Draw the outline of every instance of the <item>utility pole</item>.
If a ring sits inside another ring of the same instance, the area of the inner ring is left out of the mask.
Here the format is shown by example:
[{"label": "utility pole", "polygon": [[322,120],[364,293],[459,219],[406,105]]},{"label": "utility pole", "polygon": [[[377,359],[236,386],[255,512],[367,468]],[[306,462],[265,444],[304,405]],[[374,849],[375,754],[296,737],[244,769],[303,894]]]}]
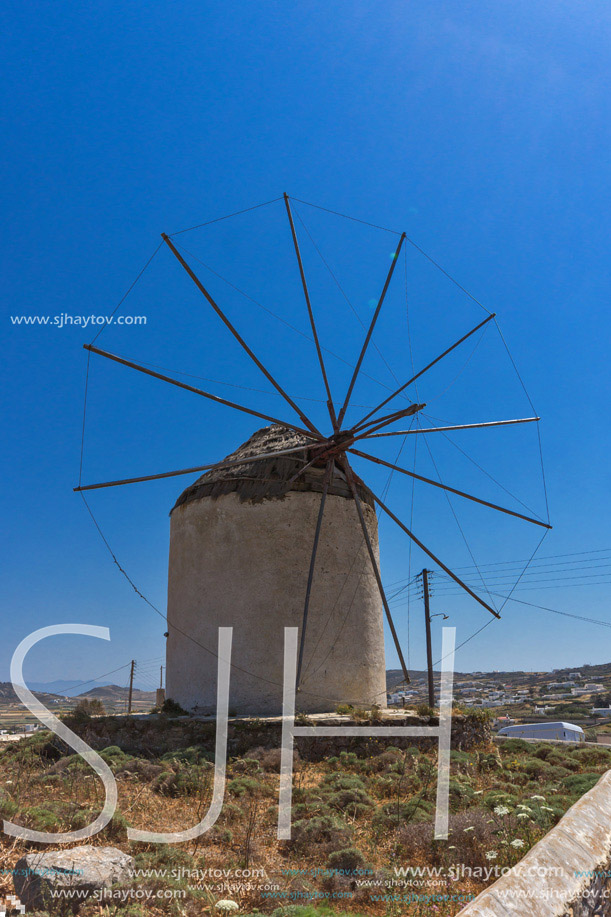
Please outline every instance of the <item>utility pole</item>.
[{"label": "utility pole", "polygon": [[135,665],[135,660],[131,660],[130,677],[129,685],[128,704],[128,715],[131,714],[132,708],[133,684]]},{"label": "utility pole", "polygon": [[163,665],[160,668],[160,685],[156,692],[156,700],[155,707],[162,707],[165,701],[165,691],[163,687]]},{"label": "utility pole", "polygon": [[422,572],[422,577],[425,615],[426,641],[428,678],[428,691],[429,707],[435,707],[435,697],[433,677],[432,647],[431,632],[431,623],[429,599],[429,582],[428,578],[429,572],[425,567]]}]

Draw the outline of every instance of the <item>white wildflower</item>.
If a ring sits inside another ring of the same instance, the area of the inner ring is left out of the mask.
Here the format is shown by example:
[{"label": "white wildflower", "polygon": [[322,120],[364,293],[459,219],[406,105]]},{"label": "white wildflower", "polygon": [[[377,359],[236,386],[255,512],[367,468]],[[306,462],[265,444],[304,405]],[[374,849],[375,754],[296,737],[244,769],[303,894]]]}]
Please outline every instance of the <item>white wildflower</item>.
[{"label": "white wildflower", "polygon": [[509,814],[510,813],[510,809],[508,807],[501,805],[494,807],[494,813],[499,816],[504,816]]},{"label": "white wildflower", "polygon": [[545,797],[541,795],[534,795],[529,798],[536,800],[540,800],[545,801]]},{"label": "white wildflower", "polygon": [[239,905],[235,901],[227,899],[219,900],[215,905],[217,909],[227,912],[233,912],[239,910]]},{"label": "white wildflower", "polygon": [[466,832],[472,831],[474,830],[474,826],[470,826],[463,829],[465,833]]},{"label": "white wildflower", "polygon": [[521,848],[525,845],[523,840],[518,838],[510,842],[510,845],[515,848]]},{"label": "white wildflower", "polygon": [[497,851],[487,851],[485,855],[487,860],[492,860],[497,859],[498,855]]}]

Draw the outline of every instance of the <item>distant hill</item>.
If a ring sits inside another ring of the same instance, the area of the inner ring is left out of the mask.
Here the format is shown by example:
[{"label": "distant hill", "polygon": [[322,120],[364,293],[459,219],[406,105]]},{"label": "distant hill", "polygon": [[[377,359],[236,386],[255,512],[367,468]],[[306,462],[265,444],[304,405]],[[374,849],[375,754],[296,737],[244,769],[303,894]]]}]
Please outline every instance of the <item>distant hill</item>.
[{"label": "distant hill", "polygon": [[[78,680],[56,680],[48,683],[40,682],[29,682],[28,685],[32,691],[40,691],[46,693],[58,694],[64,696],[78,696],[83,693],[82,686],[88,686],[92,688],[109,686],[114,687],[111,683],[105,682],[89,683],[82,678]],[[75,690],[81,688],[81,691]]]},{"label": "distant hill", "polygon": [[[128,688],[115,685],[107,685],[91,689],[78,695],[79,698],[96,698],[104,702],[111,703],[125,701],[129,693]],[[148,692],[133,688],[133,700],[144,703],[145,702],[155,703],[155,692],[148,691]]]},{"label": "distant hill", "polygon": [[84,679],[74,680],[63,680],[59,679],[48,683],[38,682],[29,682],[28,685],[31,690],[36,691],[40,691],[46,693],[58,694],[64,696],[70,696],[73,692],[75,688],[79,688],[83,683]]},{"label": "distant hill", "polygon": [[[13,704],[21,702],[14,690],[12,683],[8,682],[0,682],[0,704]],[[66,699],[62,696],[47,692],[33,691],[34,695],[44,703],[47,704],[54,701]]]}]

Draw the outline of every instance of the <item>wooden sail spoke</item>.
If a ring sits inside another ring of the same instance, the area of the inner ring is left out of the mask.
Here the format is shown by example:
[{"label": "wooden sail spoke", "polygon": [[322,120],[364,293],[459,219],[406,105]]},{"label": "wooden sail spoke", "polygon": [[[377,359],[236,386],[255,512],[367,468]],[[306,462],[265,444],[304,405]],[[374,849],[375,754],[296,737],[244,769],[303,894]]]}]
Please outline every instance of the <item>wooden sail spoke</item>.
[{"label": "wooden sail spoke", "polygon": [[355,384],[372,335],[393,274],[397,263],[401,248],[406,237],[405,233],[402,233],[396,250],[379,300],[371,322],[348,389],[345,399],[338,418],[338,425],[340,428],[349,404],[353,389]]},{"label": "wooden sail spoke", "polygon": [[225,460],[218,463],[192,467],[184,469],[126,479],[116,480],[101,483],[79,486],[72,489],[76,492],[85,491],[168,478],[188,474],[227,468],[270,459],[276,457],[295,453],[309,449],[311,445],[303,445],[283,450],[236,460]]},{"label": "wooden sail spoke", "polygon": [[410,538],[413,542],[456,582],[463,589],[483,607],[496,617],[500,619],[500,614],[488,604],[479,596],[445,564],[425,546],[383,502],[380,498],[373,494],[375,501],[380,507]]},{"label": "wooden sail spoke", "polygon": [[346,458],[343,465],[356,507],[359,520],[364,537],[374,574],[396,650],[406,683],[410,683],[410,678],[385,592],[382,582],[381,576],[364,516],[361,502],[356,486],[354,473]]},{"label": "wooden sail spoke", "polygon": [[320,367],[327,395],[327,405],[334,430],[338,430],[338,424],[327,374],[314,317],[302,259],[288,195],[284,192],[284,199],[290,226],[295,251],[298,263],[301,280],[309,318]]},{"label": "wooden sail spoke", "polygon": [[406,408],[393,413],[386,418],[384,418],[373,426],[368,428],[364,433],[357,430],[353,431],[355,440],[363,438],[367,435],[392,424],[408,416],[412,416],[426,407],[426,403],[419,404],[415,403]]},{"label": "wooden sail spoke", "polygon": [[441,426],[428,428],[415,428],[407,430],[394,431],[390,431],[379,433],[366,433],[356,439],[382,438],[382,437],[406,435],[422,434],[470,429],[494,427],[534,422],[540,421],[540,417],[529,417],[527,418],[509,419],[505,420],[467,424]]},{"label": "wooden sail spoke", "polygon": [[318,547],[326,500],[334,465],[334,460],[330,460],[327,465],[323,482],[323,487],[315,531],[312,551],[310,561],[300,638],[296,680],[296,690],[299,691],[303,662],[308,615]]},{"label": "wooden sail spoke", "polygon": [[313,434],[309,431],[282,420],[228,400],[154,371],[136,363],[99,349],[91,345],[83,345],[85,349],[118,363],[143,373],[204,397],[215,402],[268,421],[291,429],[315,440],[323,440],[322,434],[317,433]]},{"label": "wooden sail spoke", "polygon": [[492,509],[548,529],[552,529],[552,526],[540,520],[509,509],[477,497],[442,483],[407,470],[399,466],[379,458],[355,449],[348,449],[349,452],[374,463],[387,467],[420,481],[444,490]]},{"label": "wooden sail spoke", "polygon": [[[370,418],[409,386],[456,348],[490,321],[496,317],[494,312],[454,343],[417,373],[363,417],[353,429],[358,430],[368,425],[366,421]],[[384,416],[378,420],[385,420]],[[372,420],[370,424],[375,423]]]},{"label": "wooden sail spoke", "polygon": [[320,433],[306,415],[280,385],[257,357],[215,301],[194,272],[178,251],[167,234],[162,233],[162,237],[174,255],[217,314],[234,337],[268,380],[299,416],[302,422],[312,433]]}]

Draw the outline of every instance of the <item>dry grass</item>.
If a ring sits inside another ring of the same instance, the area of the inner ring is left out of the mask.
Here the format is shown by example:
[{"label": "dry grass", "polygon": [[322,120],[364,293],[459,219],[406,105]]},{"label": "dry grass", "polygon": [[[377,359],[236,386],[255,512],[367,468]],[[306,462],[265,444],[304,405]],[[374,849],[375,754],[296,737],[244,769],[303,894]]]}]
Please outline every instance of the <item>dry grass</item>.
[{"label": "dry grass", "polygon": [[[431,912],[429,901],[380,901],[374,897],[389,892],[431,894],[477,894],[487,882],[479,876],[452,881],[451,869],[461,863],[475,870],[492,865],[512,865],[611,764],[611,750],[527,745],[518,740],[469,752],[452,752],[450,837],[447,842],[434,842],[432,824],[436,786],[436,753],[389,749],[369,759],[346,753],[319,764],[295,760],[292,841],[277,841],[278,751],[253,748],[247,756],[229,762],[224,807],[215,828],[189,844],[169,846],[129,844],[126,826],[159,832],[179,831],[200,821],[210,805],[213,767],[192,749],[158,759],[134,758],[113,747],[102,752],[117,777],[120,804],[111,825],[91,840],[94,845],[114,845],[136,856],[139,868],[228,871],[226,888],[219,879],[196,880],[190,875],[141,878],[133,881],[133,888],[174,889],[185,896],[147,902],[146,914],[185,917],[205,913],[222,913],[214,907],[219,898],[237,901],[241,913],[272,912],[284,904],[305,901],[307,896],[340,913],[381,915],[457,914],[462,904],[447,901]],[[105,800],[101,783],[78,756],[63,756],[49,736],[37,735],[0,751],[0,807],[3,817],[29,827],[59,832],[86,825],[98,814]],[[11,869],[23,854],[39,848],[2,835],[0,893],[12,893]],[[441,874],[428,885],[388,886],[389,881],[398,881],[393,867],[437,867]],[[145,911],[139,903],[104,906],[91,902],[81,906],[82,915],[140,917]],[[278,885],[286,898],[266,898],[264,885]],[[264,869],[263,877],[244,879],[237,870]],[[367,877],[379,885],[360,887],[363,869],[371,870]]]}]

